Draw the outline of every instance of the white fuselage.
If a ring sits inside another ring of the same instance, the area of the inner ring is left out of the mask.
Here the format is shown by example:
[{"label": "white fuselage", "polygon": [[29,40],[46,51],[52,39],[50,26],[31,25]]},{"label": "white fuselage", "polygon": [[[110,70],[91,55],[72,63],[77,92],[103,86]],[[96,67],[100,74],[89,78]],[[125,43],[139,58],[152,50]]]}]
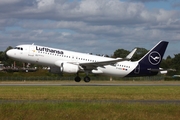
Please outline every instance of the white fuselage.
[{"label": "white fuselage", "polygon": [[[57,66],[55,63],[58,61],[74,63],[80,64],[83,63],[93,63],[105,61],[115,60],[114,58],[110,58],[106,57],[93,55],[89,54],[82,53],[70,51],[59,49],[51,48],[42,46],[32,45],[20,45],[13,49],[8,51],[7,54],[9,56],[13,58],[14,59],[25,62],[38,64],[48,66]],[[118,63],[111,65],[112,64],[108,64],[103,66],[96,66],[96,69],[92,69],[91,73],[100,73],[115,76],[123,77],[130,73],[131,72],[137,67],[138,63],[139,62],[123,61],[121,62],[116,62]]]},{"label": "white fuselage", "polygon": [[77,82],[78,82],[82,81],[78,74],[81,70],[87,74],[84,78],[85,83],[90,81],[90,77],[88,77],[89,72],[90,73],[101,74],[105,74],[110,76],[127,77],[148,76],[158,75],[159,70],[160,72],[159,67],[166,49],[169,42],[165,41],[161,41],[155,45],[150,51],[145,54],[142,58],[135,62],[129,61],[132,57],[136,50],[135,48],[130,54],[129,54],[124,58],[117,58],[117,59],[99,56],[88,54],[70,51],[41,46],[35,45],[34,44],[30,45],[20,45],[13,49],[7,51],[6,54],[10,57],[17,60],[25,62],[38,64],[48,66],[50,67],[50,72],[53,73],[64,73],[62,72],[71,73],[76,73],[77,76],[73,79]]}]

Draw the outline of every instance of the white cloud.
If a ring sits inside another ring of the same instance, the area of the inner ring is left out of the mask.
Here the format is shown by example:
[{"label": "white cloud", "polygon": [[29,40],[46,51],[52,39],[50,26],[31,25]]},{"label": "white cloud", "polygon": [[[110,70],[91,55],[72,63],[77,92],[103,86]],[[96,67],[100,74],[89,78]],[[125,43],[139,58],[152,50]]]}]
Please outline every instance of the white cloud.
[{"label": "white cloud", "polygon": [[54,9],[52,8],[56,5],[53,4],[55,4],[54,0],[36,0],[37,2],[37,6],[38,10],[45,12],[49,10]]},{"label": "white cloud", "polygon": [[[79,51],[84,51],[97,52],[92,50],[98,50],[103,49],[102,53],[108,54],[112,54],[117,48],[122,48],[130,50],[135,47],[143,47],[144,43],[146,46],[153,43],[153,45],[160,40],[178,40],[180,31],[180,14],[178,10],[166,10],[162,8],[151,9],[147,9],[144,3],[136,2],[125,2],[118,0],[84,0],[72,2],[68,2],[67,0],[31,0],[33,1],[25,0],[7,0],[6,2],[0,1],[0,5],[3,4],[8,4],[8,8],[6,5],[0,7],[0,16],[0,40],[5,40],[11,44],[15,45],[25,43],[34,43],[46,45],[52,45],[52,47],[57,47],[68,48]],[[8,46],[0,45],[1,49]],[[88,48],[86,44],[90,44]]]}]

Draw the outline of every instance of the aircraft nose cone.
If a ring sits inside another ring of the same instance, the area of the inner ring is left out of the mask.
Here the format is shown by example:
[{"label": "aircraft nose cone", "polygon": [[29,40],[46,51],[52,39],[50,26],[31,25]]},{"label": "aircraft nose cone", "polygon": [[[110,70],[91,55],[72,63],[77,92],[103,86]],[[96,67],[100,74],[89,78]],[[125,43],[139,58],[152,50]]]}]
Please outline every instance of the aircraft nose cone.
[{"label": "aircraft nose cone", "polygon": [[12,50],[8,50],[6,53],[6,54],[8,57],[12,57],[14,54]]}]

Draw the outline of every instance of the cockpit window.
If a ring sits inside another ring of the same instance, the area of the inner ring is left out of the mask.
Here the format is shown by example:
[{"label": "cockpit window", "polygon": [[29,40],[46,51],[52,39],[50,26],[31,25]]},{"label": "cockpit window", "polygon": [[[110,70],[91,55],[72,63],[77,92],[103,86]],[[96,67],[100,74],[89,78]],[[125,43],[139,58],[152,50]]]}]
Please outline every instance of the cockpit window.
[{"label": "cockpit window", "polygon": [[21,47],[16,47],[13,49],[22,50],[24,49]]}]

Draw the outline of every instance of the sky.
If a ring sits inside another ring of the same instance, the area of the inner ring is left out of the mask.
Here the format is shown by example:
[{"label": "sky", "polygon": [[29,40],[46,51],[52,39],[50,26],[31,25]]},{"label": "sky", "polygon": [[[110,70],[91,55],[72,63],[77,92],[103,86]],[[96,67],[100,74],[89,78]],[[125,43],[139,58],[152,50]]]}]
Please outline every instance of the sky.
[{"label": "sky", "polygon": [[133,48],[138,47],[145,48],[149,50],[161,40],[168,41],[169,44],[165,54],[166,58],[169,54],[172,58],[176,54],[180,53],[180,1],[178,0],[0,0],[0,51],[4,51],[9,46],[15,47],[16,45],[25,44],[33,44],[39,45],[63,49],[86,53],[113,55],[114,51],[118,49],[123,49],[131,51]]}]

